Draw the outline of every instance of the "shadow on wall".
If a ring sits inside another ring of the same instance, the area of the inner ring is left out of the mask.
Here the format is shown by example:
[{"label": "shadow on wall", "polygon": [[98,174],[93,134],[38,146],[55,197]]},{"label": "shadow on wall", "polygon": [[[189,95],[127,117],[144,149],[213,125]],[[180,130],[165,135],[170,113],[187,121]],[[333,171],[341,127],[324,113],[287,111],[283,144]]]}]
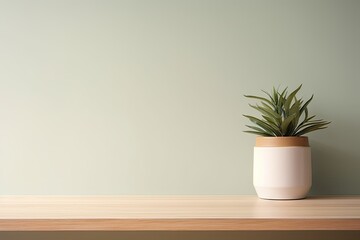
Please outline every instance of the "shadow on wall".
[{"label": "shadow on wall", "polygon": [[312,153],[313,181],[310,195],[342,194],[360,194],[360,184],[357,182],[359,171],[357,167],[359,165],[357,157],[354,153],[345,151],[343,149],[337,148],[335,144],[330,146],[319,141],[313,140],[311,141]]}]

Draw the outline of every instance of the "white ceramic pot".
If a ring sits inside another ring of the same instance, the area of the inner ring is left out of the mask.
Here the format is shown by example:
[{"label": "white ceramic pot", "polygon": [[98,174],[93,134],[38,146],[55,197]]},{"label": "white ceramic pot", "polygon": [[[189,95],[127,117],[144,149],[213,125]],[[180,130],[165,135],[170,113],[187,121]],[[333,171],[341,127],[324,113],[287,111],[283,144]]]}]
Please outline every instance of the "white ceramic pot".
[{"label": "white ceramic pot", "polygon": [[[311,187],[312,179],[311,156],[311,150],[309,146],[307,137],[259,137],[254,150],[253,183],[258,196],[258,197],[266,199],[300,199],[306,197]],[[294,138],[299,138],[298,140]]]}]

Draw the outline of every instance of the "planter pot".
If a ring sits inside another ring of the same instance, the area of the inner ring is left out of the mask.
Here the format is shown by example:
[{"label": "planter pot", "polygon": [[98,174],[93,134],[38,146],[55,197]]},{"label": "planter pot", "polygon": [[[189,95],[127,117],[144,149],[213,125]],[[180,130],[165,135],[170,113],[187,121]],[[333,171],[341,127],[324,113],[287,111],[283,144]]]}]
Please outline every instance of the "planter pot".
[{"label": "planter pot", "polygon": [[310,149],[307,137],[257,137],[254,149],[253,182],[256,191],[259,198],[268,199],[298,199],[305,198],[310,190],[312,181],[311,158],[311,149]]}]

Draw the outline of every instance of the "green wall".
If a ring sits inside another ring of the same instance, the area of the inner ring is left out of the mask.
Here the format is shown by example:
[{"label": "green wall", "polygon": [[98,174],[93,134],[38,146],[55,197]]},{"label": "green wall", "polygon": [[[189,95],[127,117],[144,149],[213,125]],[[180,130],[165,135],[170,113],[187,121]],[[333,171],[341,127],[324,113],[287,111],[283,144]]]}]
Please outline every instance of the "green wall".
[{"label": "green wall", "polygon": [[329,129],[310,134],[313,156],[313,194],[360,194],[359,105],[360,69],[360,1],[259,1],[189,0],[115,1],[93,0],[43,1],[7,0],[0,3],[0,194],[254,194],[252,183],[252,149],[255,137],[242,132],[247,121],[242,114],[251,112],[244,94],[259,94],[261,89],[269,89],[273,86],[294,88],[303,82],[302,96],[306,98],[315,95],[310,111],[320,117],[333,122]]}]

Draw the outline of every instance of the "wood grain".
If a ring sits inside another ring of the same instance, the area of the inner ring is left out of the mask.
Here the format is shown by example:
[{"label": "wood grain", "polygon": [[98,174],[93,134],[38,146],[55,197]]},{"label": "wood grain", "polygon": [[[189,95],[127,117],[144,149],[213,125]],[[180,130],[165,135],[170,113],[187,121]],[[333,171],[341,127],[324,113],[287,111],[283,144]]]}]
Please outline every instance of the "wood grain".
[{"label": "wood grain", "polygon": [[136,231],[147,230],[168,231],[243,230],[360,230],[360,196],[322,196],[292,201],[272,201],[259,199],[254,196],[1,196],[0,201],[0,231]]},{"label": "wood grain", "polygon": [[301,147],[309,147],[309,144],[308,137],[304,136],[299,136],[293,137],[290,136],[286,137],[256,137],[255,147],[292,147],[296,146]]}]

